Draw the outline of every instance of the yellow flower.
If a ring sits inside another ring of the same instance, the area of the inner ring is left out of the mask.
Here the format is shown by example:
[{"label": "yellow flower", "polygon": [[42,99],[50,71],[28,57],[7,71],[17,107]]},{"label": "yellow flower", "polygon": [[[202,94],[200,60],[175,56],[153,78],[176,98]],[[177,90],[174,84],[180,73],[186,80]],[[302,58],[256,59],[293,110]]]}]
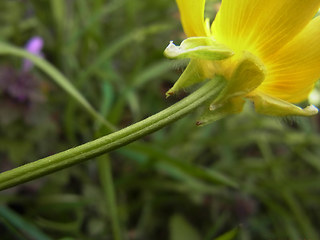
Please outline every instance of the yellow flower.
[{"label": "yellow flower", "polygon": [[172,94],[181,89],[202,81],[206,79],[211,79],[216,75],[221,75],[228,81],[228,85],[219,98],[211,104],[211,112],[216,115],[211,119],[207,116],[208,121],[215,120],[228,114],[240,112],[246,99],[253,101],[257,112],[268,115],[278,116],[295,115],[310,116],[315,114],[319,111],[312,105],[304,109],[293,104],[306,100],[315,83],[320,76],[320,17],[314,17],[320,6],[320,0],[223,0],[219,11],[211,26],[209,20],[204,18],[205,0],[176,0],[181,14],[181,20],[185,33],[189,38],[182,42],[181,46],[175,46],[172,41],[164,53],[171,58],[191,58],[190,63],[173,88],[169,90],[168,95]]}]

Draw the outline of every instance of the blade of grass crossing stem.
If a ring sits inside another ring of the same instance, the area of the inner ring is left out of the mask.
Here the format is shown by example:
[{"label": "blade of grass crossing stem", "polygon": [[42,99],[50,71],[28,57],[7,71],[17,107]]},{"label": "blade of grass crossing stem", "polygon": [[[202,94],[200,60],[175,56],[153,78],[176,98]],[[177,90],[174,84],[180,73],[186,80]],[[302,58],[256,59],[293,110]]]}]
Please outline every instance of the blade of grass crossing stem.
[{"label": "blade of grass crossing stem", "polygon": [[116,195],[113,180],[111,167],[109,155],[105,154],[107,155],[100,156],[98,159],[98,163],[99,175],[103,191],[105,196],[106,202],[107,207],[110,214],[111,222],[112,226],[113,238],[115,240],[121,240],[121,231],[116,202]]},{"label": "blade of grass crossing stem", "polygon": [[17,47],[12,46],[6,43],[0,42],[0,55],[9,55],[16,56],[29,59],[31,61],[38,67],[47,74],[63,89],[71,96],[97,120],[110,130],[112,131],[116,129],[114,126],[103,118],[90,104],[76,88],[71,84],[69,80],[52,65],[43,59]]}]

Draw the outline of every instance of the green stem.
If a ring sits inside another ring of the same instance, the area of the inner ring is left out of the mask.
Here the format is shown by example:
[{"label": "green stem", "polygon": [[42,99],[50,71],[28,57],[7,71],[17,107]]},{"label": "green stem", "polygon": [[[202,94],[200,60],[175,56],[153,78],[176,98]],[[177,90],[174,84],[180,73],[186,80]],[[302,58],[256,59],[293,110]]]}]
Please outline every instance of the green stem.
[{"label": "green stem", "polygon": [[79,146],[51,156],[47,157],[0,174],[0,190],[8,188],[46,175],[71,166],[113,150],[119,148],[160,129],[161,128],[179,119],[185,115],[196,109],[200,106],[205,104],[210,100],[216,98],[225,85],[225,80],[221,77],[217,77],[211,80],[192,94],[168,108],[148,118],[123,129],[85,144]]},{"label": "green stem", "polygon": [[102,187],[105,197],[106,201],[107,209],[110,215],[111,222],[113,235],[113,239],[116,240],[120,240],[122,239],[121,235],[121,231],[116,202],[116,195],[113,182],[112,171],[109,155],[105,155],[107,156],[102,156],[98,158],[98,163],[99,175]]}]

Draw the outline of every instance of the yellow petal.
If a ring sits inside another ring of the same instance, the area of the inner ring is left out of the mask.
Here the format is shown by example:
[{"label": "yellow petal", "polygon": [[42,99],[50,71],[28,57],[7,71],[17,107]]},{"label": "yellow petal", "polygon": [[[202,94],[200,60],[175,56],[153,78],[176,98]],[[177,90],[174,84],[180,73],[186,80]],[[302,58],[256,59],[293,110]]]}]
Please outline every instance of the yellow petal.
[{"label": "yellow petal", "polygon": [[207,36],[207,25],[205,24],[204,13],[205,4],[205,0],[176,0],[180,13],[181,17],[181,21],[184,29],[185,34],[189,37],[198,36]]},{"label": "yellow petal", "polygon": [[246,96],[254,102],[256,112],[257,112],[264,115],[275,116],[312,116],[317,114],[318,110],[315,106],[311,105],[303,109],[297,106],[290,103],[277,98],[272,97],[262,93],[256,92],[255,94],[248,96]]},{"label": "yellow petal", "polygon": [[222,0],[222,5],[212,26],[212,33],[217,40],[236,51],[240,52],[244,50],[247,50],[263,59],[278,50],[288,42],[304,28],[316,13],[320,6],[320,0]]},{"label": "yellow petal", "polygon": [[320,78],[320,16],[311,21],[303,31],[279,51],[265,60],[268,71],[267,79],[259,86],[258,90],[272,96],[294,103],[301,102],[307,98],[315,83]]}]

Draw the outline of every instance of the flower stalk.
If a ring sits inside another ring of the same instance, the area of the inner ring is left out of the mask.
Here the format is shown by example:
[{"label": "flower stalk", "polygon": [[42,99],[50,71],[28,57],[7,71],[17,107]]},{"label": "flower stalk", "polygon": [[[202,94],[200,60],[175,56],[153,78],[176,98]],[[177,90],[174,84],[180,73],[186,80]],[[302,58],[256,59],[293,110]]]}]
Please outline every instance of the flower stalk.
[{"label": "flower stalk", "polygon": [[123,129],[90,142],[54,155],[33,162],[2,173],[0,173],[0,190],[6,189],[35,179],[80,163],[116,149],[128,144],[149,134],[158,130],[179,119],[201,106],[205,105],[216,98],[225,86],[226,82],[223,77],[217,77],[209,81],[196,91],[170,107],[150,117]]}]

